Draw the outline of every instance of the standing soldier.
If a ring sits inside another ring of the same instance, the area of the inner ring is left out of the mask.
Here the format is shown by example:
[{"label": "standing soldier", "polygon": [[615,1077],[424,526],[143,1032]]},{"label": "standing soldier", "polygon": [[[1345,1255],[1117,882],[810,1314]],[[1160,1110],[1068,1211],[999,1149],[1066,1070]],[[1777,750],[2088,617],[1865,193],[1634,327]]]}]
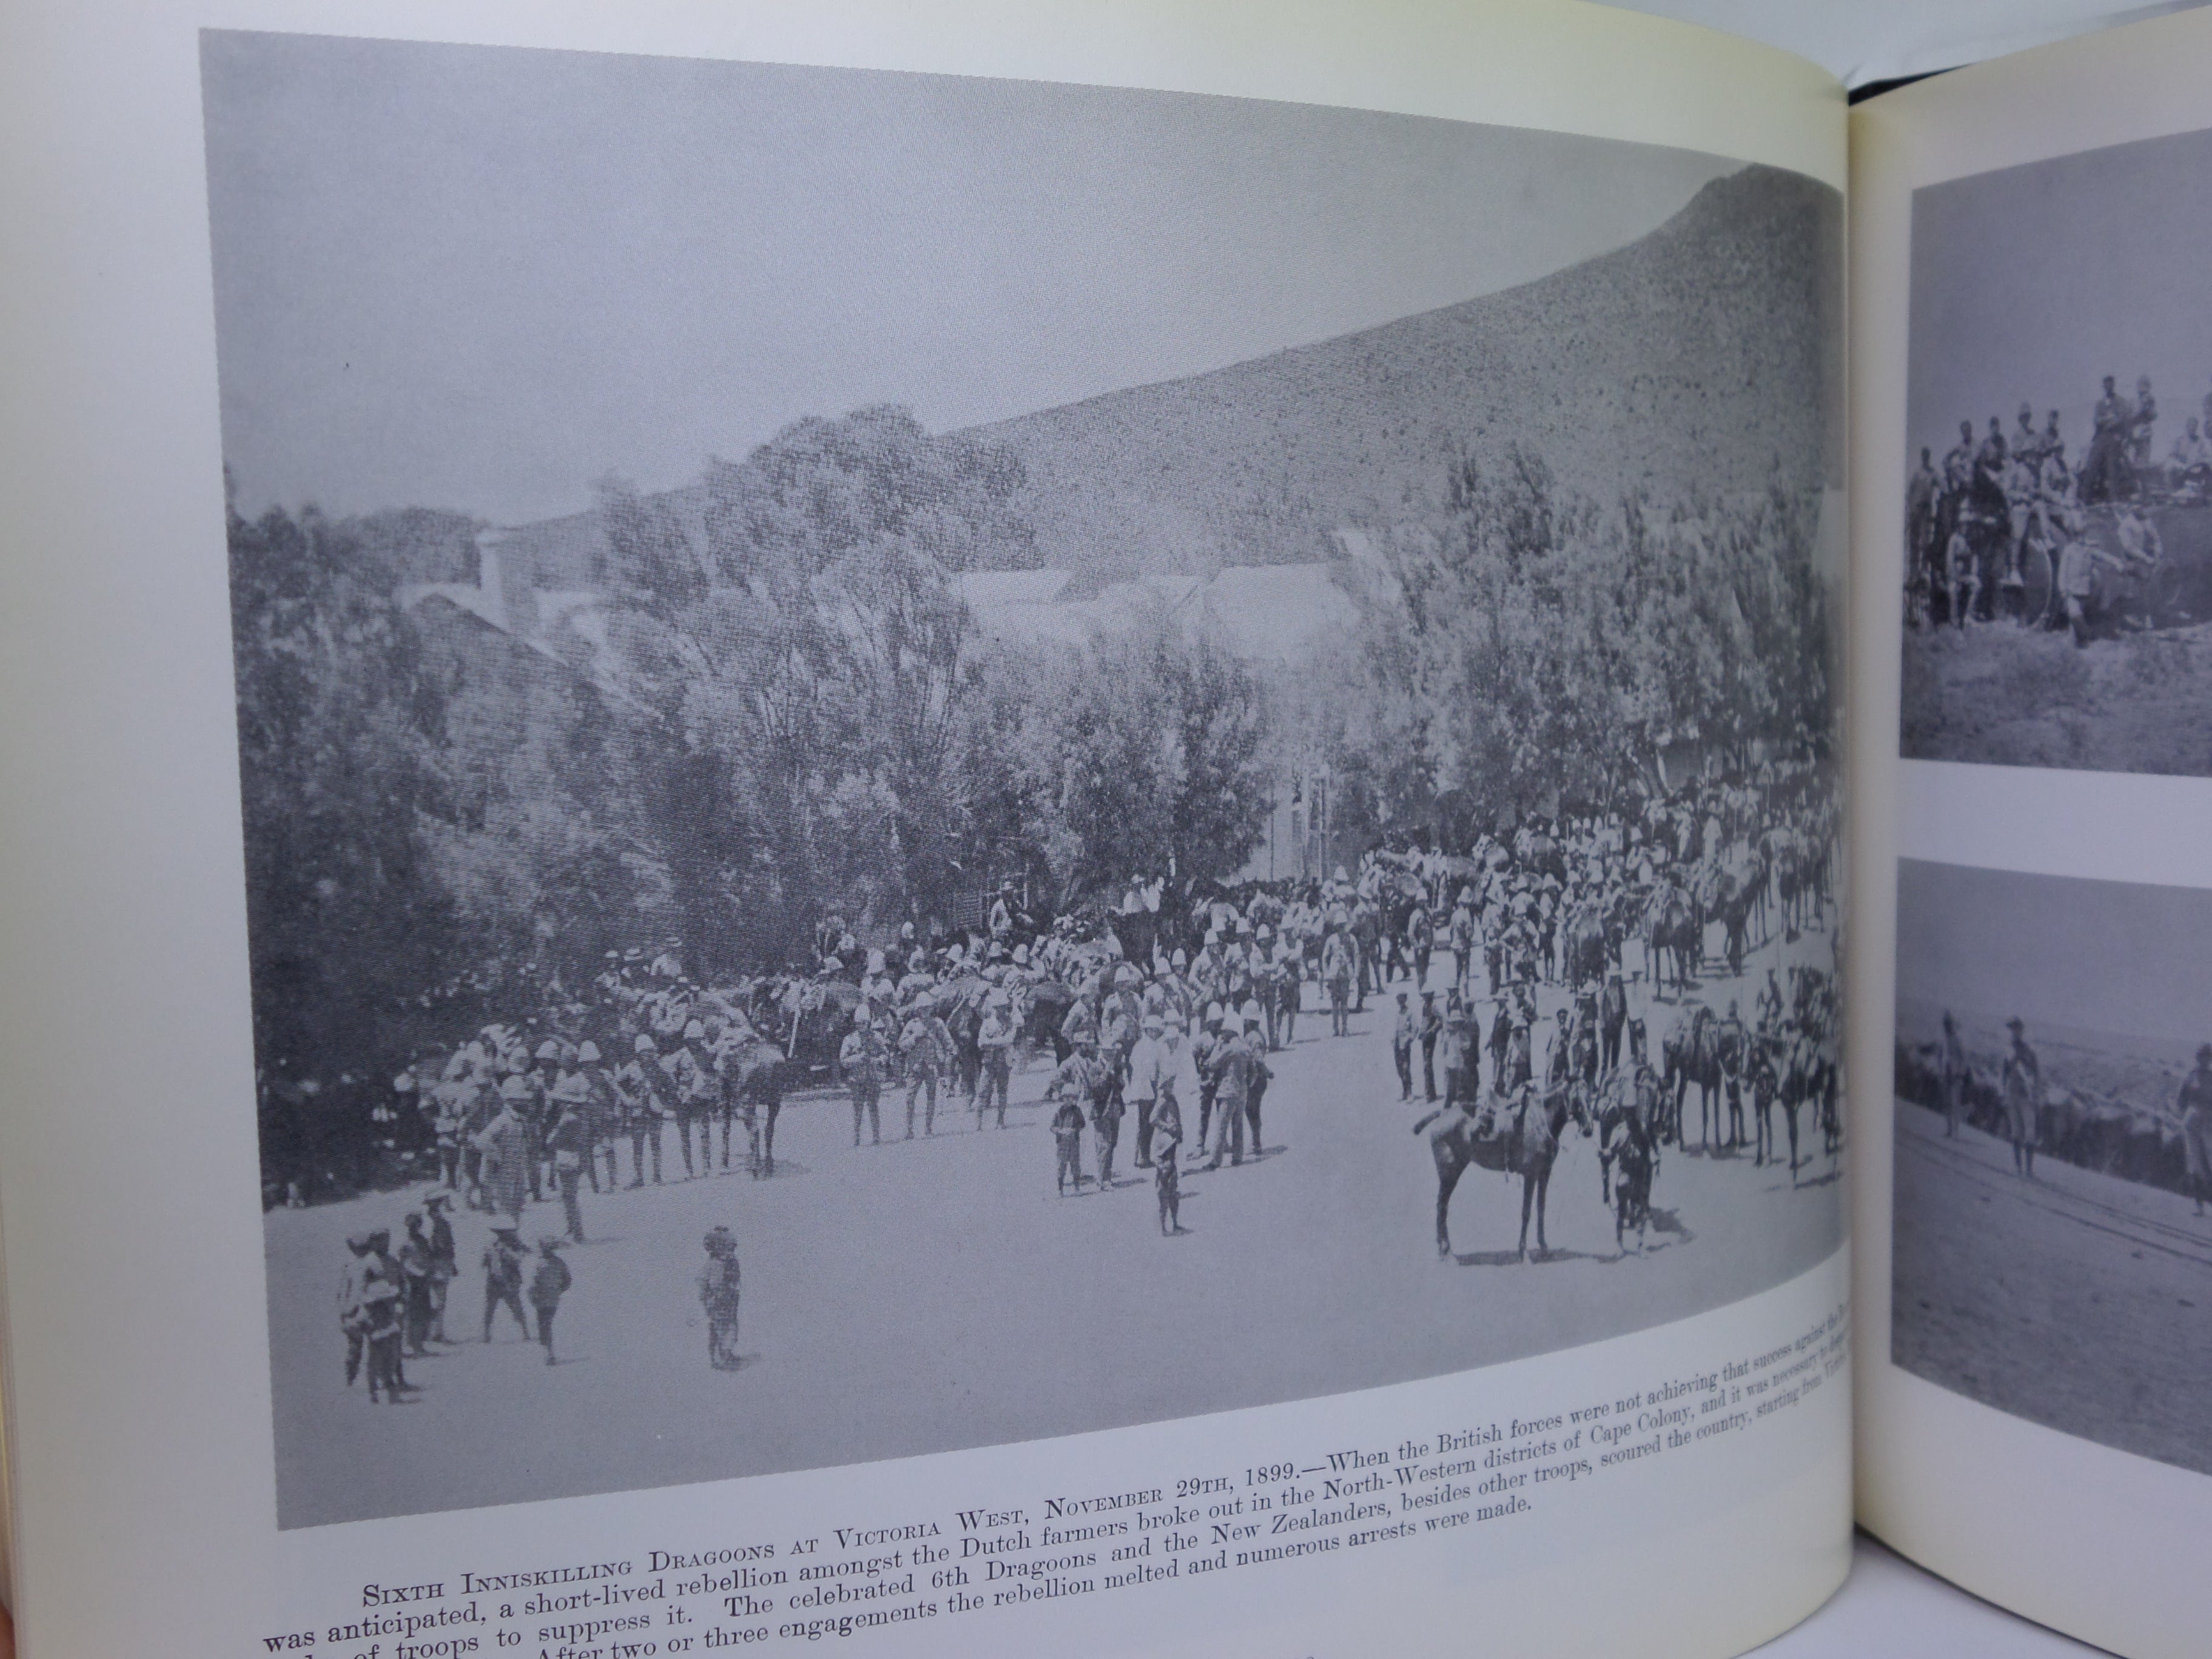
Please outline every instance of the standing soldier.
[{"label": "standing soldier", "polygon": [[1608,973],[1600,999],[1600,1024],[1602,1068],[1608,1075],[1618,1071],[1620,1066],[1622,1035],[1627,1020],[1627,1005],[1622,975],[1617,969]]},{"label": "standing soldier", "polygon": [[1434,930],[1433,919],[1425,902],[1417,898],[1407,917],[1406,926],[1417,991],[1425,990],[1434,950]]},{"label": "standing soldier", "polygon": [[[1479,933],[1471,899],[1463,893],[1452,912],[1448,925],[1448,938],[1455,959],[1452,987],[1464,994],[1471,980],[1472,965],[1477,949]],[[1494,982],[1498,970],[1493,963],[1488,967],[1486,977]]]},{"label": "standing soldier", "polygon": [[866,1017],[866,1004],[861,1004],[854,1026],[840,1047],[839,1065],[851,1091],[854,1146],[859,1147],[864,1115],[871,1129],[874,1144],[880,1145],[879,1102],[885,1060],[883,1042]]},{"label": "standing soldier", "polygon": [[585,1104],[572,1100],[562,1103],[560,1115],[547,1136],[547,1146],[552,1158],[555,1179],[560,1190],[568,1238],[578,1244],[586,1242],[580,1198],[580,1188],[586,1162],[592,1158],[591,1127]]},{"label": "standing soldier", "polygon": [[1321,970],[1329,999],[1333,1036],[1341,1037],[1348,1035],[1349,1005],[1356,969],[1356,951],[1347,931],[1340,928],[1331,931],[1323,943]]},{"label": "standing soldier", "polygon": [[2093,411],[2093,434],[2085,461],[2080,487],[2080,500],[2085,505],[2120,499],[2130,493],[2126,474],[2126,453],[2135,410],[2116,392],[2116,377],[2108,374],[2103,378],[2103,393]]},{"label": "standing soldier", "polygon": [[694,1164],[692,1144],[694,1126],[701,1128],[701,1162],[711,1174],[711,1153],[707,1115],[719,1093],[719,1084],[702,1061],[693,1045],[704,1039],[704,1025],[695,1018],[687,1022],[677,1047],[659,1062],[673,1093],[682,1158],[687,1180],[699,1173]]},{"label": "standing soldier", "polygon": [[433,1127],[442,1186],[450,1192],[460,1187],[463,1134],[469,1102],[476,1088],[465,1077],[448,1074],[432,1088]]},{"label": "standing soldier", "polygon": [[1909,482],[1906,495],[1906,550],[1907,595],[1905,620],[1908,626],[1918,628],[1927,603],[1938,483],[1932,464],[1930,448],[1921,448],[1919,465]]},{"label": "standing soldier", "polygon": [[658,1067],[657,1047],[652,1036],[640,1032],[634,1040],[632,1059],[613,1074],[612,1082],[619,1110],[629,1137],[633,1157],[632,1190],[643,1186],[646,1178],[647,1152],[649,1144],[653,1183],[662,1183],[661,1127],[664,1110],[653,1078]]},{"label": "standing soldier", "polygon": [[1005,1128],[1010,1087],[1013,1047],[1019,1034],[1008,992],[1002,986],[993,988],[987,998],[977,1034],[980,1083],[975,1098],[975,1128],[981,1130],[985,1115],[995,1101],[998,1128]]},{"label": "standing soldier", "polygon": [[544,1140],[559,1110],[551,1093],[562,1066],[562,1043],[552,1038],[541,1041],[535,1049],[527,1077],[531,1088],[523,1115],[531,1139],[529,1163],[529,1188],[532,1202],[542,1201],[547,1187],[543,1172],[551,1158]]},{"label": "standing soldier", "polygon": [[532,1155],[532,1139],[524,1115],[532,1090],[526,1076],[511,1073],[499,1086],[500,1110],[474,1138],[472,1144],[482,1157],[483,1179],[489,1208],[519,1222],[529,1182],[529,1166]]},{"label": "standing soldier", "polygon": [[363,1304],[364,1280],[368,1270],[369,1235],[363,1231],[350,1234],[345,1242],[350,1256],[343,1267],[337,1300],[339,1328],[347,1342],[343,1376],[349,1389],[361,1372],[366,1349],[368,1324]]},{"label": "standing soldier", "polygon": [[1396,1011],[1392,1041],[1393,1058],[1401,1089],[1401,1102],[1411,1098],[1413,1077],[1412,1056],[1418,1036],[1418,1025],[1406,990],[1401,989],[1395,993]]},{"label": "standing soldier", "polygon": [[452,1282],[458,1275],[457,1243],[447,1211],[452,1203],[449,1194],[434,1192],[425,1201],[430,1249],[439,1265],[432,1282],[432,1338],[441,1344],[448,1343],[444,1318]]},{"label": "standing soldier", "polygon": [[2012,1045],[2003,1065],[2002,1088],[2016,1171],[2032,1180],[2043,1090],[2039,1058],[2024,1036],[2024,1023],[2016,1016],[2007,1021]]},{"label": "standing soldier", "polygon": [[1382,988],[1380,969],[1381,919],[1376,906],[1364,896],[1356,900],[1352,908],[1352,933],[1357,955],[1356,1012],[1364,1012],[1371,979],[1375,994],[1379,994]]},{"label": "standing soldier", "polygon": [[736,1369],[740,1362],[738,1349],[741,1274],[735,1242],[727,1226],[717,1224],[705,1235],[704,1244],[708,1260],[698,1277],[697,1290],[708,1325],[708,1350],[710,1365],[718,1370]]},{"label": "standing soldier", "polygon": [[1230,1157],[1233,1165],[1241,1165],[1243,1156],[1246,1119],[1245,1107],[1255,1066],[1260,1060],[1249,1037],[1239,1031],[1230,1030],[1218,1054],[1215,1062],[1218,1076],[1208,1170],[1218,1170],[1224,1154]]},{"label": "standing soldier", "polygon": [[1138,1169],[1152,1167],[1150,1145],[1152,1119],[1159,1091],[1162,1066],[1167,1062],[1168,1051],[1164,1036],[1165,1022],[1161,1015],[1147,1013],[1141,1024],[1141,1035],[1127,1061],[1126,1094],[1134,1100],[1137,1119],[1132,1162]]},{"label": "standing soldier", "polygon": [[1723,1079],[1728,1120],[1727,1145],[1731,1148],[1740,1146],[1745,1136],[1742,1102],[1743,1073],[1748,1040],[1740,1016],[1738,1001],[1731,998],[1725,1019],[1720,1023],[1716,1032],[1716,1048]]},{"label": "standing soldier", "polygon": [[1304,968],[1303,952],[1286,932],[1278,935],[1275,949],[1276,975],[1275,986],[1278,1011],[1277,1030],[1282,1047],[1288,1048],[1295,1043],[1296,1020],[1302,1008]]},{"label": "standing soldier", "polygon": [[[617,1151],[616,1140],[618,1114],[611,1076],[596,1042],[586,1040],[579,1046],[575,1065],[585,1079],[587,1120],[591,1125],[592,1149],[586,1166],[593,1193],[614,1191],[617,1184]],[[606,1164],[606,1185],[604,1189],[599,1186],[599,1158],[604,1149]]]},{"label": "standing soldier", "polygon": [[1417,1029],[1421,1051],[1425,1099],[1430,1102],[1437,1101],[1435,1060],[1438,1039],[1443,1035],[1443,1023],[1435,1004],[1435,991],[1423,988],[1419,993],[1421,1003]]},{"label": "standing soldier", "polygon": [[1208,1003],[1203,1017],[1202,1029],[1191,1041],[1191,1059],[1197,1080],[1200,1120],[1196,1145],[1201,1152],[1207,1144],[1211,1120],[1218,1090],[1220,1058],[1224,1042],[1222,1031],[1223,1010],[1218,1002]]},{"label": "standing soldier", "polygon": [[1969,1073],[1966,1059],[1953,1012],[1946,1009],[1942,1016],[1942,1035],[1941,1055],[1941,1081],[1947,1125],[1947,1138],[1956,1138],[1965,1104],[1966,1087]]},{"label": "standing soldier", "polygon": [[1097,1186],[1099,1191],[1110,1190],[1114,1185],[1112,1167],[1125,1109],[1122,1076],[1125,1062],[1118,1048],[1102,1055],[1095,1070],[1091,1102],[1091,1123],[1097,1141]]},{"label": "standing soldier", "polygon": [[477,1139],[500,1111],[501,1102],[490,1058],[479,1046],[472,1045],[474,1055],[466,1079],[466,1108],[461,1128],[461,1163],[466,1203],[474,1210],[491,1207],[483,1181],[483,1156]]},{"label": "standing soldier", "polygon": [[2187,1183],[2198,1216],[2203,1216],[2208,1198],[2212,1198],[2212,1043],[2204,1043],[2196,1051],[2194,1068],[2181,1085],[2176,1099],[2182,1127]]},{"label": "standing soldier", "polygon": [[924,1135],[933,1134],[933,1121],[941,1077],[953,1057],[951,1036],[930,996],[924,994],[917,999],[899,1039],[902,1070],[907,1081],[906,1104],[906,1139],[914,1139],[916,1099],[926,1098]]},{"label": "standing soldier", "polygon": [[[571,1138],[580,1152],[574,1166],[580,1182],[587,1177],[595,1194],[599,1191],[596,1164],[597,1116],[592,1079],[586,1072],[580,1049],[573,1054],[565,1054],[546,1098],[551,1115],[548,1128],[547,1153],[553,1165],[557,1185],[562,1162],[550,1139],[563,1116],[574,1114],[580,1127]],[[598,1052],[595,1045],[588,1045],[595,1056]]]},{"label": "standing soldier", "polygon": [[1248,1010],[1245,1020],[1245,1042],[1249,1053],[1243,1100],[1244,1119],[1249,1133],[1250,1153],[1256,1162],[1265,1152],[1261,1129],[1262,1103],[1266,1090],[1274,1073],[1267,1062],[1261,1019],[1256,1010]]},{"label": "standing soldier", "polygon": [[1554,1029],[1551,1034],[1547,1062],[1547,1087],[1554,1087],[1568,1080],[1571,1074],[1569,1010],[1564,1006],[1555,1011]]},{"label": "standing soldier", "polygon": [[372,1402],[378,1401],[380,1389],[386,1403],[398,1403],[400,1393],[410,1390],[404,1374],[403,1351],[405,1288],[404,1271],[390,1252],[390,1231],[380,1228],[370,1231],[361,1283],[362,1314],[366,1346],[368,1392]]},{"label": "standing soldier", "polygon": [[425,1230],[425,1216],[416,1210],[404,1215],[405,1242],[400,1248],[397,1264],[403,1277],[404,1295],[404,1351],[406,1357],[424,1358],[433,1327],[435,1282],[441,1266]]},{"label": "standing soldier", "polygon": [[1457,1108],[1470,1112],[1475,1109],[1475,1097],[1482,1089],[1482,1064],[1478,1052],[1483,1038],[1473,1005],[1462,1001],[1455,990],[1445,997],[1443,1040],[1437,1042],[1437,1055],[1444,1063],[1444,1109]]}]

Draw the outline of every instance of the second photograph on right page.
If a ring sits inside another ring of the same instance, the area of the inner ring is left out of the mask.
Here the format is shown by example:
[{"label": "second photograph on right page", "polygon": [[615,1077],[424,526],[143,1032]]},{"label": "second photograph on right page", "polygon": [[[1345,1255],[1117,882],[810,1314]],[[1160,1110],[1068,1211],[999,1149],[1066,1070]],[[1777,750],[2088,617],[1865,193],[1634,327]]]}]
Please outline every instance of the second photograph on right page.
[{"label": "second photograph on right page", "polygon": [[2204,292],[2212,243],[2212,131],[2197,131],[2091,150],[1923,186],[1912,195],[1900,751],[1907,758],[2104,771],[2212,775],[2212,310]]},{"label": "second photograph on right page", "polygon": [[1905,858],[1899,867],[1891,1358],[1907,1371],[1987,1406],[2103,1445],[2212,1474],[2212,1304],[2204,1274],[2212,1260],[2212,893],[2191,889],[1984,870]]}]

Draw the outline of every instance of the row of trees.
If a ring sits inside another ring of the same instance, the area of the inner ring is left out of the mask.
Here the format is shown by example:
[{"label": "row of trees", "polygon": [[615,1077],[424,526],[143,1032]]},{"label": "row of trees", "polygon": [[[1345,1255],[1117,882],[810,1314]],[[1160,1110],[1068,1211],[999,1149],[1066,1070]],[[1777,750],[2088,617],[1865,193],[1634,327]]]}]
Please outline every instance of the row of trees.
[{"label": "row of trees", "polygon": [[231,520],[230,550],[255,1011],[264,1079],[367,1079],[474,1019],[508,1016],[586,985],[609,950],[676,943],[694,969],[718,975],[801,962],[821,917],[924,921],[1002,875],[1022,875],[1042,902],[1060,909],[1139,873],[1231,874],[1255,845],[1273,775],[1268,692],[1237,659],[1158,613],[1079,649],[1044,652],[983,639],[958,597],[957,573],[1029,563],[1027,528],[1007,506],[1022,478],[1013,458],[969,438],[931,436],[902,410],[803,422],[738,463],[714,463],[694,490],[649,497],[614,481],[600,487],[611,615],[606,652],[559,662],[449,606],[398,603],[407,561],[389,556],[394,517],[333,522],[312,511]]},{"label": "row of trees", "polygon": [[1337,823],[1358,841],[1408,840],[1464,846],[1476,833],[1574,801],[1606,808],[1663,793],[1659,756],[1683,743],[1741,763],[1760,744],[1832,757],[1838,669],[1835,601],[1816,563],[1819,498],[1777,487],[1760,498],[1662,503],[1636,494],[1609,507],[1559,491],[1541,459],[1514,449],[1492,469],[1468,455],[1455,457],[1435,505],[1370,531],[1387,580],[1368,585],[1353,636],[1330,651],[1314,678],[1304,720],[1338,773]]},{"label": "row of trees", "polygon": [[1757,501],[1599,506],[1561,495],[1538,459],[1512,453],[1495,469],[1455,458],[1432,505],[1369,530],[1389,579],[1369,584],[1356,624],[1287,673],[1269,678],[1162,611],[1075,648],[1036,648],[984,638],[959,599],[959,572],[1033,563],[1016,459],[971,437],[930,435],[902,410],[807,421],[671,496],[601,486],[610,622],[605,651],[560,662],[448,605],[399,604],[403,581],[452,574],[474,526],[418,512],[333,522],[312,511],[230,522],[230,546],[255,1014],[265,1079],[370,1082],[463,1025],[529,1009],[586,984],[608,951],[677,944],[692,968],[714,976],[800,962],[822,917],[923,921],[1008,873],[1053,912],[1118,891],[1131,875],[1230,876],[1251,855],[1279,778],[1322,762],[1333,769],[1339,845],[1415,839],[1455,846],[1565,799],[1616,803],[1656,790],[1655,757],[1665,744],[1825,745],[1832,731],[1830,599],[1814,563],[1814,505],[1780,491]]}]

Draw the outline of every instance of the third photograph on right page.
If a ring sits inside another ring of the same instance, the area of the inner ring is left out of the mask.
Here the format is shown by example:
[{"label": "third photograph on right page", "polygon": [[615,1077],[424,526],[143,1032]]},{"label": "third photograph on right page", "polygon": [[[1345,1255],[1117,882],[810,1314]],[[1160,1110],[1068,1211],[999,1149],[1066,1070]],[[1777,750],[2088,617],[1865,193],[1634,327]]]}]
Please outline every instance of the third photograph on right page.
[{"label": "third photograph on right page", "polygon": [[2021,873],[1905,859],[1899,866],[1891,1344],[1893,1363],[1954,1393],[2068,1434],[2199,1472],[2212,1473],[2212,891]]},{"label": "third photograph on right page", "polygon": [[1905,559],[1900,750],[1908,758],[2118,772],[2212,775],[2212,314],[2204,277],[2212,247],[2212,131],[2197,131],[2095,149],[1935,184],[1915,191],[1911,206]]}]

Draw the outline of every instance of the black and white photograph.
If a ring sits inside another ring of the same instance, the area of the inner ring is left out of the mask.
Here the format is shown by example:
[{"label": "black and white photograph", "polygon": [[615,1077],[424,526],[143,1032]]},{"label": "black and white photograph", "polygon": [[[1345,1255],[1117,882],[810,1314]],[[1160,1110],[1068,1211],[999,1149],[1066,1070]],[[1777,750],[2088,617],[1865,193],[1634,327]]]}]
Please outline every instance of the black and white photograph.
[{"label": "black and white photograph", "polygon": [[1899,863],[1892,1340],[1893,1363],[1954,1392],[2051,1429],[2201,1473],[2212,1473],[2212,1404],[2202,1385],[2212,1355],[2212,892],[2164,886],[2025,874],[1906,860]]},{"label": "black and white photograph", "polygon": [[1018,81],[213,32],[203,55],[279,1525],[294,1528],[860,1462],[1164,1421],[1445,1375],[1650,1328],[1784,1284],[1840,1247],[1840,197],[1804,176],[1676,149],[1328,107]]},{"label": "black and white photograph", "polygon": [[2207,222],[2212,222],[2212,131],[2100,149],[1926,186],[1914,191],[1911,211],[1901,752],[1907,758],[2101,771],[2212,776],[2212,313],[2203,300]]}]

